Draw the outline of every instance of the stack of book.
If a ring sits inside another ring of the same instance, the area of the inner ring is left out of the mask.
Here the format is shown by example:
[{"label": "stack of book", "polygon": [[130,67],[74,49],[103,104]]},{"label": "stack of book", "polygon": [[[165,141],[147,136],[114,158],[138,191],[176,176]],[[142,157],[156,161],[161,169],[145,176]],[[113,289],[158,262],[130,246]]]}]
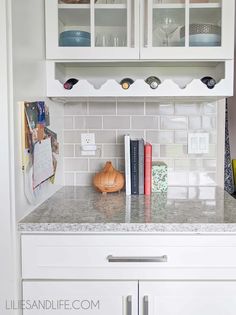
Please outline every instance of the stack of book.
[{"label": "stack of book", "polygon": [[125,147],[125,168],[126,190],[126,195],[137,195],[141,194],[150,195],[152,191],[152,146],[149,142],[145,144],[143,139],[131,139],[129,135],[125,135],[124,139]]}]

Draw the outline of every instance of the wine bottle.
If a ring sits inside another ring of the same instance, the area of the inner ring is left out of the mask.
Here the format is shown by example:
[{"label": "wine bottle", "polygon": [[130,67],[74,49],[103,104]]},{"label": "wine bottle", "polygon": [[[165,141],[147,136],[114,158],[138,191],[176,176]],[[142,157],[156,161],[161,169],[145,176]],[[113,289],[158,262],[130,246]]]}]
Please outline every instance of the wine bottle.
[{"label": "wine bottle", "polygon": [[134,80],[130,78],[125,78],[121,80],[120,84],[124,90],[130,89],[129,88],[134,82]]},{"label": "wine bottle", "polygon": [[150,88],[155,89],[161,84],[161,80],[158,78],[154,76],[152,76],[148,77],[145,81],[150,87]]},{"label": "wine bottle", "polygon": [[71,78],[67,80],[63,85],[64,88],[68,90],[71,90],[76,83],[78,83],[79,80],[78,80],[74,78]]},{"label": "wine bottle", "polygon": [[201,80],[209,89],[213,89],[215,87],[216,83],[215,79],[209,76],[205,76],[207,77],[203,77]]}]

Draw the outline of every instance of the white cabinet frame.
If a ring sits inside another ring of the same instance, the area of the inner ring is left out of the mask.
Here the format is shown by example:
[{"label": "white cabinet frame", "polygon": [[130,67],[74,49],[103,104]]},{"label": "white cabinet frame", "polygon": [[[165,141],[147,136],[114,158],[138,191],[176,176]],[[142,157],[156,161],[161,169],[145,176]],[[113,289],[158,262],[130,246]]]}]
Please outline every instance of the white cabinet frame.
[{"label": "white cabinet frame", "polygon": [[[126,60],[139,59],[139,40],[139,1],[133,0],[127,0],[127,47],[95,47],[95,12],[96,6],[93,0],[91,0],[90,9],[90,21],[91,43],[91,47],[60,47],[58,41],[59,33],[58,20],[59,22],[58,5],[58,0],[45,0],[46,31],[46,55],[47,59],[64,59],[97,60]],[[134,40],[133,47],[131,47],[131,33],[132,31]],[[78,6],[74,6],[74,10],[79,10]]]},{"label": "white cabinet frame", "polygon": [[[153,47],[152,42],[152,24],[153,0],[127,0],[127,47],[95,47],[95,11],[98,5],[92,0],[90,5],[86,5],[90,10],[90,19],[91,47],[59,47],[58,40],[59,31],[58,30],[58,0],[45,0],[46,28],[46,51],[47,59],[55,59],[94,60],[185,60],[226,60],[233,59],[234,55],[234,14],[235,0],[222,0],[222,27],[221,46],[217,47],[189,47],[189,40],[190,0],[185,0],[185,4],[182,4],[185,9],[185,27],[186,39],[185,46],[181,47]],[[79,10],[77,6],[60,4],[60,7],[67,8],[74,8],[74,10]],[[147,42],[144,41],[144,34],[147,34]],[[133,34],[133,43],[131,43],[131,34]]]},{"label": "white cabinet frame", "polygon": [[[140,48],[140,59],[147,60],[153,59],[164,60],[172,60],[176,59],[189,60],[225,60],[234,58],[234,16],[235,0],[222,0],[222,25],[221,46],[217,47],[189,47],[189,37],[190,5],[189,0],[185,0],[185,27],[186,39],[185,46],[181,47],[152,47],[152,28],[153,0],[141,0],[141,7],[140,11],[142,11],[140,23],[143,28],[141,35]],[[144,32],[147,32],[147,43],[145,43],[144,36]]]}]

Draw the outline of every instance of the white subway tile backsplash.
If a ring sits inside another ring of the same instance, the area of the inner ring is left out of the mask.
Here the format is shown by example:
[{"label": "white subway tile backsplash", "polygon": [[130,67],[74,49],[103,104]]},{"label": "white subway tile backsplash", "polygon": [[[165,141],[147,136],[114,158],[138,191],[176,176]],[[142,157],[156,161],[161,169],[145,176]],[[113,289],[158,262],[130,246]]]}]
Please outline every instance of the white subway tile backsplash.
[{"label": "white subway tile backsplash", "polygon": [[169,171],[168,174],[168,184],[171,186],[187,186],[188,184],[188,172],[173,171]]},{"label": "white subway tile backsplash", "polygon": [[175,134],[174,143],[179,144],[187,144],[188,140],[188,135],[187,131],[175,131]]},{"label": "white subway tile backsplash", "polygon": [[135,102],[119,101],[118,99],[117,106],[117,114],[120,115],[144,115],[144,102]]},{"label": "white subway tile backsplash", "polygon": [[146,141],[151,143],[164,144],[169,144],[174,143],[174,131],[146,131]]},{"label": "white subway tile backsplash", "polygon": [[159,117],[157,116],[132,116],[131,119],[131,128],[134,129],[158,129],[159,127]]},{"label": "white subway tile backsplash", "polygon": [[175,116],[166,116],[161,117],[161,129],[176,130],[188,129],[187,128],[187,117]]},{"label": "white subway tile backsplash", "polygon": [[209,186],[215,186],[216,184],[216,173],[204,172],[199,172],[195,171],[197,172],[190,172],[189,175],[189,183],[190,185]]},{"label": "white subway tile backsplash", "polygon": [[174,167],[175,171],[180,171],[187,170],[189,169],[189,165],[190,161],[187,159],[177,159],[179,160],[174,160]]},{"label": "white subway tile backsplash", "polygon": [[159,159],[160,155],[160,145],[153,144],[152,147],[152,152],[153,160],[157,160],[158,157]]},{"label": "white subway tile backsplash", "polygon": [[203,160],[201,159],[190,159],[189,162],[189,170],[192,171],[198,171],[202,170],[203,166],[202,164]]},{"label": "white subway tile backsplash", "polygon": [[210,132],[209,135],[210,136],[209,139],[209,143],[212,144],[216,144],[217,142],[217,134],[214,130],[213,132]]},{"label": "white subway tile backsplash", "polygon": [[163,103],[151,102],[146,102],[146,115],[174,115],[174,104]]},{"label": "white subway tile backsplash", "polygon": [[121,172],[125,172],[125,160],[123,159],[118,159],[117,162],[117,169]]},{"label": "white subway tile backsplash", "polygon": [[86,171],[84,172],[88,171],[88,159],[72,158],[65,158],[64,161],[64,168],[66,172],[67,172]]},{"label": "white subway tile backsplash", "polygon": [[87,104],[86,102],[83,102],[79,103],[66,103],[64,107],[64,114],[67,115],[87,115]]},{"label": "white subway tile backsplash", "polygon": [[75,185],[78,186],[92,186],[93,178],[95,174],[91,173],[76,173]]},{"label": "white subway tile backsplash", "polygon": [[66,145],[65,143],[64,148],[64,157],[74,157],[74,146],[75,145],[71,144]]},{"label": "white subway tile backsplash", "polygon": [[176,199],[182,200],[186,200],[188,197],[188,188],[186,187],[169,187],[168,190],[168,199],[169,199],[178,200]]},{"label": "white subway tile backsplash", "polygon": [[175,106],[175,115],[199,115],[200,111],[200,108],[198,104],[190,103],[186,103],[182,102],[184,103],[176,103]]},{"label": "white subway tile backsplash", "polygon": [[200,172],[199,175],[199,185],[202,186],[207,186],[216,185],[216,173],[204,172]]},{"label": "white subway tile backsplash", "polygon": [[74,116],[65,116],[64,119],[64,129],[72,129],[74,128],[73,117]]},{"label": "white subway tile backsplash", "polygon": [[86,132],[86,130],[82,130],[66,131],[65,129],[64,134],[64,144],[79,143],[81,142],[81,134]]},{"label": "white subway tile backsplash", "polygon": [[206,171],[216,171],[217,169],[217,163],[216,159],[205,159],[207,160],[202,160],[203,166],[203,170]]},{"label": "white subway tile backsplash", "polygon": [[189,185],[192,186],[198,186],[199,184],[199,176],[198,172],[189,172]]},{"label": "white subway tile backsplash", "polygon": [[109,158],[112,157],[120,157],[120,158],[124,157],[124,145],[122,144],[113,144],[115,145],[104,144],[103,147],[103,157]]},{"label": "white subway tile backsplash", "polygon": [[160,145],[160,156],[162,157],[169,158],[167,157],[176,158],[182,158],[187,157],[187,146],[183,145]]},{"label": "white subway tile backsplash", "polygon": [[202,129],[202,117],[200,116],[193,116],[189,117],[189,129],[192,130],[197,130]]},{"label": "white subway tile backsplash", "polygon": [[89,132],[95,134],[95,141],[98,145],[99,144],[116,143],[116,131],[114,130],[94,130],[90,129]]},{"label": "white subway tile backsplash", "polygon": [[[168,193],[174,197],[174,192],[170,190],[173,185],[183,185],[216,186],[217,158],[216,152],[217,144],[217,102],[197,101],[172,101],[160,101],[160,99],[124,98],[120,99],[106,98],[99,98],[81,102],[65,104],[64,111],[64,143],[63,147],[64,155],[64,179],[66,185],[72,185],[91,186],[93,174],[100,171],[108,160],[112,161],[114,167],[123,172],[125,168],[124,157],[124,134],[130,134],[131,138],[141,138],[153,144],[153,161],[163,161],[168,165],[169,181],[170,187]],[[208,132],[210,136],[209,153],[191,155],[187,153],[188,132]],[[94,133],[97,147],[96,156],[81,156],[81,133]],[[182,194],[181,198],[186,199],[188,195],[196,193],[200,196],[199,191],[191,192],[185,187],[180,187]]]},{"label": "white subway tile backsplash", "polygon": [[116,115],[116,102],[115,100],[111,101],[97,100],[99,101],[95,101],[89,102],[89,115]]},{"label": "white subway tile backsplash", "polygon": [[213,117],[211,116],[203,116],[202,119],[202,128],[207,130],[211,130],[216,128],[216,119],[213,115]]},{"label": "white subway tile backsplash", "polygon": [[102,117],[100,116],[75,116],[74,121],[74,125],[75,129],[102,129]]},{"label": "white subway tile backsplash", "polygon": [[216,196],[216,187],[208,187],[203,189],[200,187],[189,187],[189,198],[196,199],[196,198],[200,200],[214,200]]},{"label": "white subway tile backsplash", "polygon": [[103,128],[106,129],[129,129],[130,127],[130,117],[128,116],[104,116],[103,119]]},{"label": "white subway tile backsplash", "polygon": [[206,102],[202,104],[202,113],[206,115],[209,114],[216,114],[217,108],[216,103],[214,102],[210,103]]}]

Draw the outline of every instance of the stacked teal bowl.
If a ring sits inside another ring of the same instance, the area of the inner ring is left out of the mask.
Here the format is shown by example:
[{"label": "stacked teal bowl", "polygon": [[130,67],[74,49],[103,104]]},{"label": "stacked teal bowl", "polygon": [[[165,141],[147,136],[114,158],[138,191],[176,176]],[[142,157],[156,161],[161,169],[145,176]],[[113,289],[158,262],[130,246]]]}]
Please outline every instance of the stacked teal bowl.
[{"label": "stacked teal bowl", "polygon": [[91,43],[90,34],[91,33],[83,31],[77,30],[72,30],[68,31],[65,31],[60,34],[59,41],[59,46],[72,47],[70,46],[89,47]]}]

